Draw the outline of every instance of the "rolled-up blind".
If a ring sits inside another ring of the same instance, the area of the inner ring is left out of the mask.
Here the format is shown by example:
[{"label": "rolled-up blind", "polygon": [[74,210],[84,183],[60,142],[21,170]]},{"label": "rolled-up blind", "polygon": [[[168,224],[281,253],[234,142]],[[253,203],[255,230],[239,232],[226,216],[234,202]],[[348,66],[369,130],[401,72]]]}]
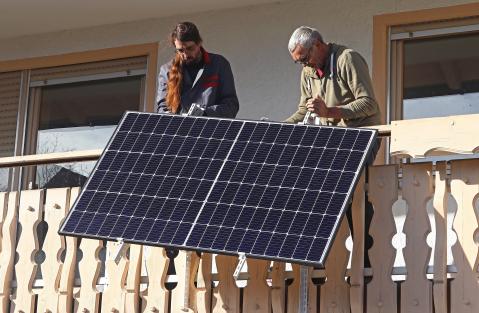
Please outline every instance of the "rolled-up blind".
[{"label": "rolled-up blind", "polygon": [[17,122],[21,84],[21,71],[13,72],[0,73],[0,157],[14,156]]},{"label": "rolled-up blind", "polygon": [[94,75],[117,73],[122,74],[119,76],[127,76],[138,70],[146,72],[147,62],[147,56],[141,56],[139,57],[133,57],[127,58],[85,63],[70,65],[45,68],[35,69],[31,71],[30,80],[30,84],[34,84],[40,82],[46,84],[50,81],[58,79],[63,79],[83,77]]}]

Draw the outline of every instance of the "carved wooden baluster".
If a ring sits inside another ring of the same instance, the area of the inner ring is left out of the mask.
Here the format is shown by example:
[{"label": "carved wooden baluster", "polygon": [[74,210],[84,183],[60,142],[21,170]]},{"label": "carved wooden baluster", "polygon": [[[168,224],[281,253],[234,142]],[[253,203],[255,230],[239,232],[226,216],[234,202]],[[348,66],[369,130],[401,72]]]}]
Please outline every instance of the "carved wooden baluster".
[{"label": "carved wooden baluster", "polygon": [[59,286],[62,263],[60,257],[65,248],[65,242],[63,237],[58,235],[57,231],[67,212],[69,192],[69,188],[59,188],[57,189],[49,189],[46,194],[44,221],[48,224],[48,228],[42,249],[45,253],[45,259],[41,266],[44,285],[38,296],[37,308],[37,312],[56,312],[58,305],[58,295],[57,291]]},{"label": "carved wooden baluster", "polygon": [[434,307],[436,313],[447,313],[447,248],[447,199],[448,201],[446,178],[446,166],[445,162],[441,162],[436,165],[435,186],[435,190],[433,200],[435,221],[436,235],[434,257],[433,292],[434,298]]},{"label": "carved wooden baluster", "polygon": [[395,250],[392,245],[392,238],[396,232],[392,209],[393,204],[398,198],[397,166],[393,165],[386,166],[375,166],[369,168],[368,197],[373,205],[374,213],[371,223],[370,230],[370,234],[374,241],[373,245],[369,251],[369,256],[373,275],[372,279],[367,286],[367,313],[383,313],[396,312],[397,308],[397,286],[393,281],[391,276],[395,255]]},{"label": "carved wooden baluster", "polygon": [[274,261],[273,266],[271,274],[271,293],[272,305],[273,313],[286,313],[285,302],[286,289],[285,280],[285,267],[286,263],[282,262]]},{"label": "carved wooden baluster", "polygon": [[199,261],[197,281],[196,301],[197,309],[198,313],[210,313],[211,307],[212,285],[212,254],[208,253],[202,253]]},{"label": "carved wooden baluster", "polygon": [[[297,264],[292,264],[293,276],[293,282],[289,285],[287,290],[288,294],[288,299],[287,312],[297,312],[300,306],[300,302],[301,278],[301,266]],[[308,283],[308,292],[307,296],[308,298],[307,302],[308,312],[316,312],[317,302],[317,286],[313,284],[311,277],[312,277],[313,267],[309,267],[306,279]]]},{"label": "carved wooden baluster", "polygon": [[170,292],[166,289],[165,284],[167,278],[170,259],[167,257],[165,248],[153,247],[144,246],[143,249],[144,264],[148,278],[148,286],[142,295],[142,312],[147,313],[168,313],[168,300]]},{"label": "carved wooden baluster", "polygon": [[243,312],[271,313],[271,306],[270,289],[266,282],[270,261],[254,259],[247,259],[249,279],[247,285],[244,289],[243,304]]},{"label": "carved wooden baluster", "polygon": [[99,304],[100,294],[97,288],[97,283],[100,272],[101,262],[99,255],[100,251],[103,246],[103,241],[98,240],[82,238],[79,247],[82,253],[82,258],[78,265],[79,272],[81,281],[81,285],[78,291],[74,291],[74,298],[77,300],[75,312],[88,313],[96,313],[100,311]]},{"label": "carved wooden baluster", "polygon": [[11,192],[7,194],[2,192],[2,196],[0,199],[0,205],[5,209],[6,204],[6,215],[4,211],[2,212],[4,217],[0,233],[2,245],[1,247],[0,260],[0,308],[2,312],[7,312],[11,293],[11,284],[13,276],[16,240],[17,224],[18,214],[19,196],[18,192]]},{"label": "carved wooden baluster", "polygon": [[428,163],[422,164],[411,164],[403,165],[403,180],[402,193],[408,206],[408,211],[404,226],[404,231],[406,234],[406,245],[404,251],[407,273],[406,281],[401,286],[401,308],[402,312],[415,313],[425,313],[432,312],[432,284],[426,277],[426,271],[430,254],[430,249],[426,242],[426,236],[430,231],[430,227],[426,209],[427,202],[433,195],[430,172],[432,168],[432,164]]},{"label": "carved wooden baluster", "polygon": [[[105,274],[107,283],[103,292],[102,297],[101,311],[103,312],[124,313],[125,295],[125,284],[128,271],[129,261],[126,256],[126,249],[121,249],[122,242],[109,241],[107,244],[107,256],[105,262]],[[119,261],[116,262],[117,257],[119,257]],[[116,255],[120,252],[120,256]]]},{"label": "carved wooden baluster", "polygon": [[350,312],[350,307],[349,286],[345,280],[345,274],[349,256],[349,252],[345,246],[345,241],[349,234],[349,228],[345,217],[342,221],[330,252],[325,264],[325,270],[327,279],[324,285],[321,286],[320,309],[321,312]]},{"label": "carved wooden baluster", "polygon": [[194,284],[194,280],[196,275],[196,271],[198,267],[199,258],[197,257],[196,253],[187,251],[179,251],[174,260],[175,264],[175,269],[178,282],[176,287],[172,290],[171,305],[171,312],[187,312],[191,313],[196,312],[196,298]]},{"label": "carved wooden baluster", "polygon": [[[70,313],[72,312],[73,292],[78,245],[78,241],[77,237],[65,236],[63,238],[65,253],[65,258],[61,270],[58,291],[58,307],[57,312],[63,312]],[[77,197],[79,192],[79,188],[72,188],[69,193],[69,200],[68,198],[66,208],[66,214]]]},{"label": "carved wooden baluster", "polygon": [[34,313],[35,295],[33,291],[33,284],[37,270],[37,265],[34,260],[34,256],[39,249],[39,243],[37,231],[37,226],[41,221],[43,210],[43,200],[44,194],[43,190],[30,190],[21,192],[19,210],[19,223],[21,230],[17,244],[18,261],[15,266],[15,270],[17,285],[16,291],[12,300],[12,304],[13,312]]},{"label": "carved wooden baluster", "polygon": [[233,275],[236,268],[238,258],[233,256],[217,255],[215,259],[218,272],[218,284],[213,291],[213,296],[212,313],[240,313],[240,291],[235,282]]},{"label": "carved wooden baluster", "polygon": [[479,197],[479,160],[475,159],[473,160],[453,161],[451,164],[451,193],[457,203],[457,213],[455,217],[453,226],[457,236],[457,242],[452,248],[455,264],[458,272],[455,277],[450,283],[450,291],[451,307],[450,312],[461,312],[468,313],[479,312],[479,283],[477,269],[479,265],[478,252],[478,241],[477,241],[479,210],[477,200]]},{"label": "carved wooden baluster", "polygon": [[125,312],[139,312],[139,302],[140,298],[139,295],[141,270],[142,250],[142,246],[135,244],[130,245],[128,273],[126,280],[125,287],[125,301],[124,305],[125,309]]},{"label": "carved wooden baluster", "polygon": [[354,193],[352,207],[352,212],[354,237],[351,264],[350,293],[351,313],[362,313],[364,306],[364,270],[365,228],[365,176],[364,172],[361,176]]}]

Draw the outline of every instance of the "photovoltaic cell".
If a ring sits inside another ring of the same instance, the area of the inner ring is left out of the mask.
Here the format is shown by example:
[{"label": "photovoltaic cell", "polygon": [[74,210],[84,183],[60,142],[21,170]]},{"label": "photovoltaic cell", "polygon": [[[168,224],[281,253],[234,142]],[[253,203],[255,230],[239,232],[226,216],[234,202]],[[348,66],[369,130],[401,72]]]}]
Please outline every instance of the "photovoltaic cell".
[{"label": "photovoltaic cell", "polygon": [[60,234],[114,240],[121,238],[127,242],[229,254],[245,253],[247,256],[309,264],[322,265],[361,172],[371,154],[376,142],[375,130],[289,124],[128,112],[124,116],[60,230]]}]

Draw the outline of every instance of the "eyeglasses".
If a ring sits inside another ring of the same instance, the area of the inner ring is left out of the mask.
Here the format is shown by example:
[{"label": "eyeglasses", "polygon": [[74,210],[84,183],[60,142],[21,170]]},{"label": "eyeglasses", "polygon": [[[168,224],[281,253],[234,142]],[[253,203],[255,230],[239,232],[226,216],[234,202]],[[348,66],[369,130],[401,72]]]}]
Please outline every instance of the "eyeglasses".
[{"label": "eyeglasses", "polygon": [[309,62],[311,54],[311,48],[309,48],[307,53],[303,56],[294,61],[294,63],[303,65],[307,65]]},{"label": "eyeglasses", "polygon": [[180,48],[175,48],[176,53],[183,54],[187,54],[193,52],[194,52],[197,47],[197,45],[195,44],[193,44],[189,46],[185,46]]}]

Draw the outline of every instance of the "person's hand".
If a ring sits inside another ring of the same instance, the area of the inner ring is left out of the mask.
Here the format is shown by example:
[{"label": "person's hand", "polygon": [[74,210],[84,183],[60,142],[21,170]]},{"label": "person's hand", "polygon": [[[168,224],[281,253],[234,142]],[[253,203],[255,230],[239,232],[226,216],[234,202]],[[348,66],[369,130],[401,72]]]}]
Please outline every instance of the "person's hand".
[{"label": "person's hand", "polygon": [[327,107],[325,102],[318,96],[319,97],[309,99],[306,103],[307,108],[310,112],[315,113],[321,117],[329,117],[329,108]]}]

